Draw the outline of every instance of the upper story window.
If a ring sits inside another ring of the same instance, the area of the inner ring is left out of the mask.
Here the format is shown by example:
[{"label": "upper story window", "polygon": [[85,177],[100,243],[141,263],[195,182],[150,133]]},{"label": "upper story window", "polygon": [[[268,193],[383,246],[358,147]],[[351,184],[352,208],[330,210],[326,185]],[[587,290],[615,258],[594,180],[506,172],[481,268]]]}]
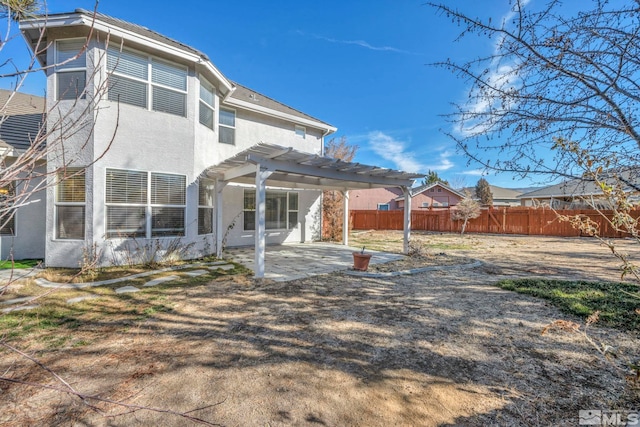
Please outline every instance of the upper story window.
[{"label": "upper story window", "polygon": [[382,204],[383,203],[379,203],[377,206],[377,209],[383,211],[388,211],[391,209],[389,209],[390,207],[388,203]]},{"label": "upper story window", "polygon": [[235,144],[235,124],[236,114],[234,110],[220,108],[219,115],[219,142],[227,144]]},{"label": "upper story window", "polygon": [[85,99],[86,73],[86,39],[70,39],[68,40],[58,40],[56,43],[56,56],[55,60],[56,66],[56,72],[57,100],[74,100],[80,98]]},{"label": "upper story window", "polygon": [[304,139],[305,137],[306,139],[306,128],[302,126],[296,125],[295,126],[295,135]]},{"label": "upper story window", "polygon": [[114,48],[109,48],[107,56],[107,67],[111,74],[108,95],[107,99],[138,106],[155,111],[159,111],[186,117],[187,85],[187,71],[186,67],[149,57],[140,53],[126,50],[120,51]]},{"label": "upper story window", "polygon": [[200,82],[200,91],[199,114],[199,122],[213,130],[214,128],[214,116],[215,94],[215,88],[205,80],[201,79]]}]

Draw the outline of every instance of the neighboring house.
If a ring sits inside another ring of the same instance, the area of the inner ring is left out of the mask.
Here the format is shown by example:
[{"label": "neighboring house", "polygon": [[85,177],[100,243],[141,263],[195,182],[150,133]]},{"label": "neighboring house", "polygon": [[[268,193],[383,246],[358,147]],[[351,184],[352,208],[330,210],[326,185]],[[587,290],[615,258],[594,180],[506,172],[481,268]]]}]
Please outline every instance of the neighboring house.
[{"label": "neighboring house", "polygon": [[[560,183],[537,189],[520,195],[521,206],[547,206],[557,209],[589,209],[593,207],[608,209],[610,204],[604,199],[603,190],[593,181],[578,179],[573,179],[564,181]],[[640,193],[640,178],[638,169],[630,169],[617,174],[621,181],[615,181],[603,174],[601,178],[604,182],[611,184],[622,182],[624,187],[623,189],[631,201],[638,200]]]},{"label": "neighboring house", "polygon": [[[506,188],[490,185],[490,189],[492,193],[493,199],[493,207],[497,207],[520,206],[521,204],[519,197],[523,192],[515,189]],[[472,196],[475,200],[475,187],[466,187],[462,192],[468,191]]]},{"label": "neighboring house", "polygon": [[[43,129],[45,105],[45,98],[0,89],[0,108],[2,119],[0,123],[0,154],[2,160],[3,176],[0,180],[0,199],[9,199],[22,206],[12,217],[1,220],[4,226],[0,228],[0,252],[3,259],[7,259],[10,253],[19,254],[19,259],[44,259],[45,237],[45,192],[36,188],[42,183],[40,179],[31,180],[26,171],[31,167],[27,164],[17,165],[15,159],[28,150],[42,149],[42,146],[33,147],[35,141],[45,142],[45,136],[39,134]],[[46,174],[45,160],[40,160],[34,167],[33,174]],[[6,177],[18,177],[14,181]],[[21,169],[23,173],[17,173],[17,169]]]},{"label": "neighboring house", "polygon": [[[383,189],[359,190],[350,191],[349,202],[350,210],[404,210],[404,198],[403,191],[399,188],[381,188]],[[411,209],[413,211],[438,208],[446,208],[455,206],[465,195],[453,189],[441,182],[410,189],[412,198]]]},{"label": "neighboring house", "polygon": [[[390,187],[410,188],[417,175],[322,157],[324,138],[337,128],[228,79],[204,53],[146,28],[107,16],[79,9],[73,12],[23,19],[19,27],[47,74],[47,128],[50,132],[46,172],[55,179],[43,198],[42,236],[38,241],[48,267],[77,267],[84,255],[99,254],[99,265],[116,264],[149,247],[160,247],[159,255],[178,240],[184,258],[222,252],[223,239],[228,246],[256,245],[256,277],[264,274],[264,246],[269,243],[302,242],[319,239],[321,190]],[[16,241],[20,236],[22,213],[18,211]],[[405,218],[405,246],[408,251],[408,222]],[[80,120],[71,131],[65,128],[78,116]],[[66,131],[63,146],[57,130]],[[27,253],[13,252],[16,260]]]}]

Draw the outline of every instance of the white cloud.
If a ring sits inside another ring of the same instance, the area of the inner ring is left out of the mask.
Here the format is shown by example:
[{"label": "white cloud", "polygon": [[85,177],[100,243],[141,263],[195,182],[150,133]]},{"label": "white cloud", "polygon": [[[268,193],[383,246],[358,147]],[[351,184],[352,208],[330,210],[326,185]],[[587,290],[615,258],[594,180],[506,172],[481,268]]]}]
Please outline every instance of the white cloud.
[{"label": "white cloud", "polygon": [[[469,111],[475,114],[479,114],[488,113],[492,107],[497,113],[501,110],[507,110],[513,106],[499,96],[500,92],[506,91],[511,88],[515,87],[519,80],[517,72],[517,63],[513,62],[509,63],[500,62],[506,60],[500,54],[500,47],[504,40],[504,36],[498,36],[493,43],[493,52],[496,57],[489,66],[493,68],[484,79],[487,83],[484,89],[486,93],[480,94],[477,88],[470,98],[474,101],[468,107]],[[467,122],[458,130],[460,134],[466,137],[478,135],[488,131],[493,124],[496,116],[484,116],[483,120],[471,120]],[[506,26],[516,15],[515,4],[502,18],[502,25]],[[526,7],[530,0],[522,0],[518,5],[523,8]],[[491,94],[491,90],[487,86],[494,87],[497,89],[495,94]]]},{"label": "white cloud", "polygon": [[389,46],[375,46],[363,40],[344,40],[336,39],[315,34],[307,34],[301,31],[297,31],[298,34],[304,35],[308,35],[314,38],[332,43],[353,45],[365,48],[370,50],[377,51],[383,51],[390,52],[413,55],[420,55],[417,53],[408,51]]},{"label": "white cloud", "polygon": [[484,170],[482,169],[476,169],[472,170],[467,170],[460,173],[464,175],[475,176],[483,176],[486,174]]},{"label": "white cloud", "polygon": [[454,163],[449,158],[454,154],[446,150],[437,153],[437,163],[431,164],[424,163],[419,159],[417,154],[409,149],[407,143],[396,139],[391,136],[379,131],[369,132],[368,138],[370,148],[378,155],[388,161],[392,162],[395,168],[409,172],[425,173],[429,170],[436,171],[445,171],[454,167]]}]

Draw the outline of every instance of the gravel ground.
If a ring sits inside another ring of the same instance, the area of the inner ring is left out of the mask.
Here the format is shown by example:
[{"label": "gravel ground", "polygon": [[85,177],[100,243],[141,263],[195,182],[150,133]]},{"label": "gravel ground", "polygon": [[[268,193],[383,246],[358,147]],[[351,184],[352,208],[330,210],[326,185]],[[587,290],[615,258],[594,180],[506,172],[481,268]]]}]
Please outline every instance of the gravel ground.
[{"label": "gravel ground", "polygon": [[[639,355],[639,333],[590,327],[590,338],[616,346],[620,359],[612,361],[603,360],[582,334],[553,330],[541,335],[543,328],[557,319],[576,321],[540,300],[496,288],[491,284],[505,277],[554,277],[570,279],[617,280],[616,264],[606,250],[588,239],[563,239],[510,236],[413,235],[426,249],[426,256],[383,267],[381,271],[431,265],[443,268],[415,275],[377,278],[332,274],[284,283],[239,278],[212,282],[202,286],[165,290],[174,307],[132,325],[99,319],[73,331],[93,344],[82,349],[68,348],[45,351],[34,347],[31,351],[76,389],[133,404],[184,411],[198,417],[223,426],[310,426],[577,425],[579,409],[639,409],[639,394],[625,378],[625,358]],[[104,414],[92,410],[67,395],[38,388],[0,383],[0,425],[95,425],[100,426],[195,425],[193,421],[163,413],[143,410],[112,417],[126,410],[112,405],[98,404]],[[0,354],[0,370],[25,380],[57,384],[50,375],[34,370],[30,363],[5,351]],[[385,240],[393,247],[394,233],[359,234],[358,239]],[[483,260],[482,266],[470,269],[457,266],[470,260]],[[621,246],[635,256],[636,250],[628,241],[620,241]]]}]

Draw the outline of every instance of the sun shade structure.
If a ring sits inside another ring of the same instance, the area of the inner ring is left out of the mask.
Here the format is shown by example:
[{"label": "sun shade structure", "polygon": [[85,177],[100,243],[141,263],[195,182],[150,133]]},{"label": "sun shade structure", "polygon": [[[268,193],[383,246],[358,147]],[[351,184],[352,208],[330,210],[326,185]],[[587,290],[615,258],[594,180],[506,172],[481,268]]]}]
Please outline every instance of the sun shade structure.
[{"label": "sun shade structure", "polygon": [[266,185],[275,187],[342,191],[344,196],[343,244],[348,245],[348,189],[358,189],[400,187],[405,197],[404,234],[404,252],[408,252],[410,233],[411,206],[410,189],[415,179],[422,178],[424,175],[383,168],[338,160],[333,158],[298,151],[291,148],[273,144],[260,143],[229,158],[217,165],[208,168],[204,174],[216,180],[216,232],[218,256],[221,256],[222,240],[222,191],[229,182],[252,184],[256,186],[255,263],[255,275],[259,278],[263,277],[265,268],[264,262],[266,241],[265,237]]}]

